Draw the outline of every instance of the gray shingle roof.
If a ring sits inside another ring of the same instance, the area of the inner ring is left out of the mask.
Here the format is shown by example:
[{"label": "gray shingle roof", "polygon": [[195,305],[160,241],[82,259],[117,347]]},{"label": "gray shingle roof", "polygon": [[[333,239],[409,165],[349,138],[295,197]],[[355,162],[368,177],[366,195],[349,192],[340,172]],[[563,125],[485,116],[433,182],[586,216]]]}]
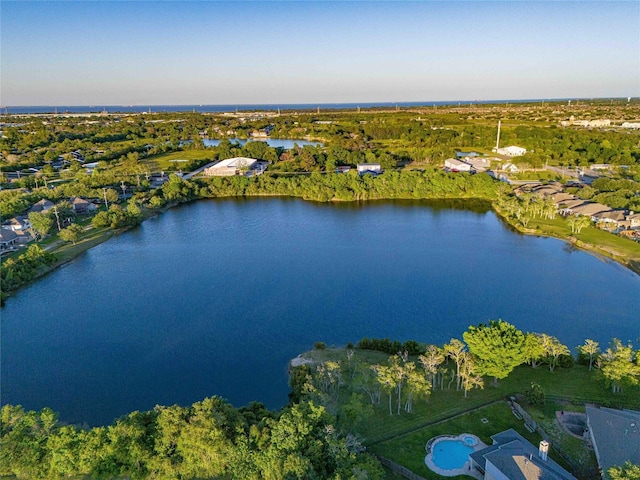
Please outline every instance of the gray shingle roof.
[{"label": "gray shingle roof", "polygon": [[590,432],[600,467],[605,472],[612,466],[621,465],[628,461],[640,465],[640,411],[618,410],[607,408],[596,408],[587,406],[586,411]]},{"label": "gray shingle roof", "polygon": [[534,446],[513,429],[510,429],[492,436],[495,444],[472,454],[473,460],[481,465],[486,469],[488,461],[507,478],[511,480],[577,480],[572,475],[561,467],[551,459],[543,460],[538,456],[538,448]]}]

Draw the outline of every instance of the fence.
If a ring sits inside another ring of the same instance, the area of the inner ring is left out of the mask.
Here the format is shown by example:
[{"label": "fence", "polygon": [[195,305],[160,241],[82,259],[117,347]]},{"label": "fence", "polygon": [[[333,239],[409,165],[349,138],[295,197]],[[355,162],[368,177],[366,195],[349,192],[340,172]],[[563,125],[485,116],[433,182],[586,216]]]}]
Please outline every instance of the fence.
[{"label": "fence", "polygon": [[548,441],[551,447],[571,468],[574,473],[580,478],[599,478],[599,474],[598,471],[576,462],[571,456],[566,453],[559,443],[550,438],[550,437],[531,417],[513,398],[510,402],[515,415],[515,412],[522,416],[525,423],[525,427],[530,431],[535,430],[544,439]]},{"label": "fence", "polygon": [[411,480],[427,480],[422,477],[416,474],[410,470],[382,456],[376,455],[381,464],[391,470],[396,474],[400,475],[405,478]]}]

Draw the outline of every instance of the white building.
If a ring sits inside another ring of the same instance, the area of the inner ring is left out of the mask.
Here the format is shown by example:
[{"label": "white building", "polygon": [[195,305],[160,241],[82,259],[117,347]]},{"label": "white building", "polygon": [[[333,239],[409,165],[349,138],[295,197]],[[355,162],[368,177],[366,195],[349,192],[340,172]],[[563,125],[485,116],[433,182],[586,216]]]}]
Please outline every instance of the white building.
[{"label": "white building", "polygon": [[203,174],[206,176],[225,176],[244,175],[249,176],[262,174],[266,168],[267,162],[263,162],[256,159],[245,157],[235,157],[229,159],[223,160],[203,170]]},{"label": "white building", "polygon": [[527,150],[522,147],[512,145],[507,147],[495,149],[495,152],[501,155],[512,157],[521,156],[526,154]]},{"label": "white building", "polygon": [[470,172],[472,167],[470,164],[460,160],[451,158],[445,160],[444,164],[444,168],[449,171],[456,172]]},{"label": "white building", "polygon": [[357,167],[358,173],[361,175],[368,173],[374,174],[376,175],[382,173],[382,168],[380,164],[374,163],[366,163],[362,164],[358,164]]}]

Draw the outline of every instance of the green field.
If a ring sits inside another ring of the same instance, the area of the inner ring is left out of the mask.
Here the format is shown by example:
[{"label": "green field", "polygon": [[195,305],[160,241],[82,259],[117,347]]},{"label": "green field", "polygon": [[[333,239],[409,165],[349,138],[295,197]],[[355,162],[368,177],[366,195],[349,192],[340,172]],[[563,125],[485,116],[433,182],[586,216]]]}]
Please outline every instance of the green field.
[{"label": "green field", "polygon": [[[165,153],[151,156],[140,161],[140,164],[143,165],[152,172],[156,172],[174,170],[179,170],[182,165],[187,165],[194,160],[213,160],[214,154],[209,150],[197,150],[195,149],[176,152]],[[180,160],[186,160],[186,162],[180,162]]]}]

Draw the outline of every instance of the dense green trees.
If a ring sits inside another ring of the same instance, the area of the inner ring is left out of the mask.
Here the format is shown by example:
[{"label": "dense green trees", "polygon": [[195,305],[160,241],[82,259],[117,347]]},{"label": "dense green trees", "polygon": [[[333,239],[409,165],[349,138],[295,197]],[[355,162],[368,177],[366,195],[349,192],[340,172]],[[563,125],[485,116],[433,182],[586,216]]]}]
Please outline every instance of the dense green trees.
[{"label": "dense green trees", "polygon": [[524,352],[525,334],[512,325],[502,320],[491,320],[488,325],[471,326],[462,336],[469,347],[469,352],[476,357],[477,371],[480,375],[493,376],[495,384],[499,378],[504,378],[517,366],[525,362],[527,358]]},{"label": "dense green trees", "polygon": [[62,240],[73,243],[75,245],[79,237],[83,230],[80,225],[74,223],[63,229],[59,232],[59,236]]},{"label": "dense green trees", "polygon": [[6,298],[7,294],[22,284],[34,278],[40,272],[42,268],[51,265],[56,261],[56,257],[39,246],[34,244],[28,247],[26,251],[18,256],[16,260],[11,258],[2,261],[2,268],[0,271],[0,293],[2,301]]},{"label": "dense green trees", "polygon": [[624,465],[611,467],[607,472],[607,476],[608,476],[610,480],[640,480],[640,466],[627,461]]},{"label": "dense green trees", "polygon": [[622,391],[625,386],[638,385],[640,382],[640,354],[633,350],[631,343],[625,345],[618,339],[613,339],[609,348],[599,356],[599,362],[602,374],[614,393]]},{"label": "dense green trees", "polygon": [[14,475],[19,478],[54,478],[89,475],[93,478],[161,478],[296,479],[339,479],[354,478],[383,479],[382,471],[377,461],[362,453],[358,443],[350,441],[332,426],[332,418],[323,407],[307,402],[292,405],[276,415],[255,404],[239,410],[216,396],[186,407],[159,407],[149,412],[134,412],[105,427],[82,430],[72,426],[60,426],[54,413],[48,409],[35,412],[8,405],[2,407],[0,422],[0,475]]}]

